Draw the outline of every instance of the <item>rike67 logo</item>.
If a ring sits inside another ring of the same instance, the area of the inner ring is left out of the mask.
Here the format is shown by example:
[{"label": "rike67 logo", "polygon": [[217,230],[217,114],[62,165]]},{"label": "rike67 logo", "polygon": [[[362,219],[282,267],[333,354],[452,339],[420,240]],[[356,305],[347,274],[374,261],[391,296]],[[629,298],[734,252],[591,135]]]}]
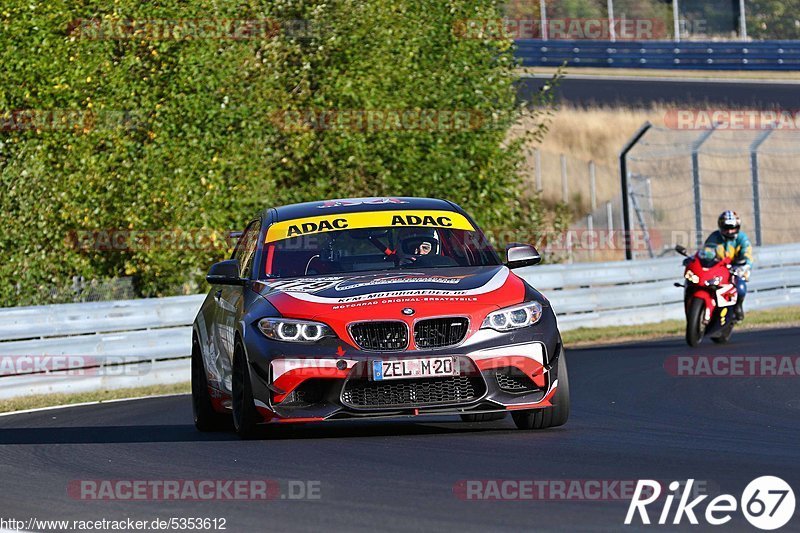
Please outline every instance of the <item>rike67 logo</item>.
[{"label": "rike67 logo", "polygon": [[[750,482],[744,490],[739,500],[729,494],[718,495],[706,503],[705,511],[701,513],[701,504],[709,495],[699,495],[690,501],[694,479],[687,480],[685,484],[675,481],[668,485],[669,492],[663,500],[663,504],[656,523],[662,525],[669,523],[678,526],[685,517],[691,525],[699,524],[698,515],[710,525],[722,525],[728,523],[739,508],[750,525],[762,530],[775,530],[787,524],[794,514],[796,501],[794,493],[790,485],[780,478],[772,476],[762,476]],[[647,507],[661,499],[662,485],[656,480],[639,480],[630,503],[624,523],[628,525],[634,523],[637,513],[642,524],[649,525],[651,520]],[[675,499],[679,499],[673,514],[672,506]]]}]

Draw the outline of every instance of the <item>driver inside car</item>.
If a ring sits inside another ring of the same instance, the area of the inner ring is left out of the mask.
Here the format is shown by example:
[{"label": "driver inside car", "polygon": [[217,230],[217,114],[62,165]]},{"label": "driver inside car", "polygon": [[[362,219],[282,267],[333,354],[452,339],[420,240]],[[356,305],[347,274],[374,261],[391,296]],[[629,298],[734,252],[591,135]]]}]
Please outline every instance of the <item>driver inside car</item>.
[{"label": "driver inside car", "polygon": [[435,230],[416,229],[412,230],[408,230],[399,236],[400,250],[405,261],[408,262],[416,262],[421,259],[433,259],[438,255],[440,246],[439,245],[438,237]]}]

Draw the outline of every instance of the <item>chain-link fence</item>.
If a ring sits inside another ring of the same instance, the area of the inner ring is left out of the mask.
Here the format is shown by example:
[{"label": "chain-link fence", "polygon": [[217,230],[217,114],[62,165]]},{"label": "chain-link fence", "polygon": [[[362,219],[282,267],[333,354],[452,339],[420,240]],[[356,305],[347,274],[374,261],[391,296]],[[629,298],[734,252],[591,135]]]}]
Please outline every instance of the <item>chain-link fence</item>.
[{"label": "chain-link fence", "polygon": [[[597,19],[614,20],[617,28],[624,27],[625,21],[647,19],[659,22],[663,29],[663,34],[656,37],[662,39],[688,41],[748,40],[791,40],[800,38],[800,16],[797,12],[795,0],[783,4],[769,0],[745,0],[741,2],[727,0],[566,0],[508,0],[504,6],[503,14],[511,20],[528,19],[544,22],[548,20],[563,21]],[[604,36],[602,40],[614,40],[609,36]],[[541,33],[533,38],[542,38]]]},{"label": "chain-link fence", "polygon": [[623,221],[620,198],[619,167],[536,148],[527,153],[526,176],[526,185],[535,189],[547,204],[564,206],[569,210],[574,221],[565,231],[544,232],[533,244],[542,251],[550,262],[560,262],[607,261],[625,259],[622,235]]},{"label": "chain-link fence", "polygon": [[[41,285],[35,294],[29,294],[23,299],[35,305],[66,303],[78,303],[128,299],[137,298],[136,294],[133,277],[125,277],[106,279],[86,279],[81,276],[73,276],[71,281],[55,280],[49,285]],[[21,300],[22,287],[17,286],[16,291]]]},{"label": "chain-link fence", "polygon": [[744,230],[750,237],[754,245],[780,244],[798,241],[794,228],[800,203],[800,179],[796,176],[800,163],[800,131],[768,128],[747,130],[731,129],[680,130],[665,128],[650,128],[627,156],[629,223],[633,233],[642,236],[645,245],[633,250],[634,257],[655,257],[677,244],[697,247],[711,231],[715,230],[718,214],[727,209],[733,209],[741,216]]}]

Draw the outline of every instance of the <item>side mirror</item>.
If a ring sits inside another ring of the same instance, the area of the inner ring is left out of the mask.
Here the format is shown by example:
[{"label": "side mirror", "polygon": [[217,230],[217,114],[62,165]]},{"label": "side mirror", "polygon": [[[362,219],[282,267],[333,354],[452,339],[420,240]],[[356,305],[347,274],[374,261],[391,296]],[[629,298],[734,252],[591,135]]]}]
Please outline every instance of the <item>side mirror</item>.
[{"label": "side mirror", "polygon": [[687,250],[686,248],[681,245],[676,245],[675,247],[675,251],[676,251],[680,254],[688,257]]},{"label": "side mirror", "polygon": [[207,282],[213,285],[244,285],[244,280],[239,277],[240,267],[237,259],[232,259],[219,262],[212,265],[206,277]]},{"label": "side mirror", "polygon": [[542,259],[538,251],[533,246],[526,244],[512,243],[506,246],[507,261],[506,265],[511,269],[535,265],[540,263]]}]

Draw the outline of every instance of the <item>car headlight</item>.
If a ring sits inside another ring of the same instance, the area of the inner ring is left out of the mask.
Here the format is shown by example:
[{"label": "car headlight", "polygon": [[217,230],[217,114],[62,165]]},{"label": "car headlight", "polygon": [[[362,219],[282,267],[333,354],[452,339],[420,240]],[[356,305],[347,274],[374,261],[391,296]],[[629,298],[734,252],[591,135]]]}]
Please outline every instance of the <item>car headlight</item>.
[{"label": "car headlight", "polygon": [[326,337],[335,336],[333,330],[325,324],[317,322],[277,318],[263,318],[258,324],[260,330],[268,337],[272,339],[287,342],[310,343],[314,343]]},{"label": "car headlight", "polygon": [[491,313],[487,315],[482,324],[481,328],[488,328],[500,331],[507,331],[526,327],[535,324],[541,318],[542,312],[542,305],[538,302],[534,301],[506,308]]},{"label": "car headlight", "polygon": [[685,279],[686,279],[692,283],[696,283],[695,284],[699,283],[699,276],[693,272],[691,271],[686,271],[685,275]]}]

